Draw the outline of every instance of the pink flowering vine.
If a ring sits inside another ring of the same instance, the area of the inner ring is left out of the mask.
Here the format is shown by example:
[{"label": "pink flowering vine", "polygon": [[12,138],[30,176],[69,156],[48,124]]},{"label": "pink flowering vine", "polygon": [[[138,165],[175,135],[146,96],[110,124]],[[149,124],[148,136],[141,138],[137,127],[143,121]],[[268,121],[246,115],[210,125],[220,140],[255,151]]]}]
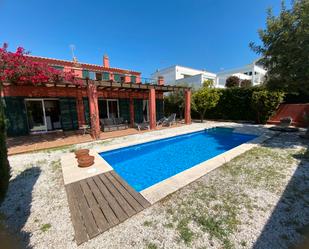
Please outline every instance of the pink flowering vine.
[{"label": "pink flowering vine", "polygon": [[30,84],[34,85],[42,83],[65,82],[69,82],[78,85],[82,85],[82,80],[77,78],[72,72],[65,72],[52,68],[48,64],[34,61],[30,58],[26,56],[28,54],[23,47],[18,47],[15,52],[11,52],[7,51],[8,46],[5,42],[2,48],[0,48],[0,82],[7,82],[16,84],[21,85]]}]

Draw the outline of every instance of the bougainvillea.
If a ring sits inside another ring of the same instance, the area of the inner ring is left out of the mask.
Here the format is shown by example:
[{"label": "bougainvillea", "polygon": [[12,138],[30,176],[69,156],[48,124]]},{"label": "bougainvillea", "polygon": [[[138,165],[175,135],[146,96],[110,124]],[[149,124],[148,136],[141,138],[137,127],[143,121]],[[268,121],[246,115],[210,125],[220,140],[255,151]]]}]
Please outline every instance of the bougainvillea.
[{"label": "bougainvillea", "polygon": [[33,61],[30,57],[26,56],[28,54],[23,47],[18,47],[15,52],[10,52],[6,49],[9,47],[5,43],[1,49],[0,47],[0,82],[7,82],[16,84],[20,85],[27,84],[32,84],[34,85],[42,83],[61,82],[68,82],[79,85],[83,82],[75,76],[73,72],[65,72],[55,69],[47,64]]}]

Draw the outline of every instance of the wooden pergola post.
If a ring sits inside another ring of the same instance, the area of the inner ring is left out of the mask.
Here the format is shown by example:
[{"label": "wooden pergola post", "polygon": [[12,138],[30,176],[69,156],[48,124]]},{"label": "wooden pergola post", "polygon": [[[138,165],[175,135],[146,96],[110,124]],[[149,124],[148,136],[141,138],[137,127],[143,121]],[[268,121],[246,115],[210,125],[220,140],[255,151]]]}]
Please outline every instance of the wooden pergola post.
[{"label": "wooden pergola post", "polygon": [[100,135],[100,123],[99,116],[98,103],[97,88],[93,81],[88,81],[87,88],[89,103],[90,118],[91,124],[91,136],[95,139],[99,139]]},{"label": "wooden pergola post", "polygon": [[84,107],[82,95],[82,91],[83,90],[79,89],[77,91],[77,97],[76,106],[78,119],[78,123],[80,127],[86,123],[85,120],[84,111]]},{"label": "wooden pergola post", "polygon": [[149,91],[149,121],[150,129],[155,129],[156,127],[156,101],[155,88],[150,88]]},{"label": "wooden pergola post", "polygon": [[191,91],[190,89],[186,89],[185,92],[185,124],[191,124]]},{"label": "wooden pergola post", "polygon": [[134,126],[134,119],[135,121],[134,112],[134,100],[131,96],[130,98],[130,105],[129,103],[130,107],[129,105],[130,115],[130,127],[133,128]]}]

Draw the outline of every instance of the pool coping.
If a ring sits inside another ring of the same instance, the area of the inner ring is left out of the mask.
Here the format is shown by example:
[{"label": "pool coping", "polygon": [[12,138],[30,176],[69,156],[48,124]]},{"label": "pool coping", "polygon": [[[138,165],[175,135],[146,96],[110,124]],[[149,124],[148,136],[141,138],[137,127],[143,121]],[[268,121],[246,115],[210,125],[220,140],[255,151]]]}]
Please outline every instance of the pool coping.
[{"label": "pool coping", "polygon": [[144,197],[147,200],[152,204],[153,204],[174,192],[195,181],[210,172],[216,169],[234,158],[251,149],[257,146],[273,136],[273,134],[262,134],[254,139],[242,144],[216,156],[181,172],[168,178],[149,187],[145,189],[140,192]]},{"label": "pool coping", "polygon": [[262,131],[252,132],[245,131],[247,127],[240,127],[229,124],[209,124],[209,126],[193,128],[193,129],[181,131],[177,131],[172,134],[168,134],[158,135],[153,137],[143,138],[137,141],[122,142],[121,144],[106,145],[102,145],[94,149],[90,150],[90,154],[95,156],[95,164],[87,168],[78,168],[74,153],[67,154],[61,158],[64,183],[65,185],[74,182],[103,173],[113,170],[113,167],[100,156],[100,153],[112,150],[119,149],[140,144],[178,136],[218,127],[234,128],[233,132],[247,134],[258,135],[255,139],[249,141],[196,165],[168,178],[149,187],[141,191],[140,194],[148,201],[152,204],[162,199],[168,195],[176,191],[226,163],[241,154],[262,143],[273,136],[276,132],[270,132],[266,129]]}]

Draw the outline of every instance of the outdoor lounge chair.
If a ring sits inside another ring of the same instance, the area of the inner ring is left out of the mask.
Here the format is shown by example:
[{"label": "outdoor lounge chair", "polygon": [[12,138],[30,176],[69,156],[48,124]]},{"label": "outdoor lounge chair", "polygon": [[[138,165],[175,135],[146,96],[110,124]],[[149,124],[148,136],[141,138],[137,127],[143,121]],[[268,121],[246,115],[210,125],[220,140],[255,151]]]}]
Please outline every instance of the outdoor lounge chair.
[{"label": "outdoor lounge chair", "polygon": [[128,122],[124,120],[124,119],[120,117],[121,118],[113,118],[107,119],[109,118],[104,119],[100,119],[101,129],[101,130],[105,132],[106,131],[111,131],[127,129],[128,127]]},{"label": "outdoor lounge chair", "polygon": [[175,120],[176,118],[176,114],[174,113],[170,115],[167,119],[162,122],[162,126],[170,126],[176,122]]},{"label": "outdoor lounge chair", "polygon": [[144,122],[142,123],[137,123],[135,124],[137,128],[139,131],[147,129],[149,130],[150,128],[149,122]]},{"label": "outdoor lounge chair", "polygon": [[290,127],[290,124],[291,126],[293,120],[292,119],[291,117],[284,117],[280,119],[280,124],[269,128],[269,129],[274,131],[289,132],[295,132],[299,130],[297,127]]},{"label": "outdoor lounge chair", "polygon": [[157,127],[158,126],[163,124],[162,123],[168,118],[164,117],[160,119],[156,122]]}]

